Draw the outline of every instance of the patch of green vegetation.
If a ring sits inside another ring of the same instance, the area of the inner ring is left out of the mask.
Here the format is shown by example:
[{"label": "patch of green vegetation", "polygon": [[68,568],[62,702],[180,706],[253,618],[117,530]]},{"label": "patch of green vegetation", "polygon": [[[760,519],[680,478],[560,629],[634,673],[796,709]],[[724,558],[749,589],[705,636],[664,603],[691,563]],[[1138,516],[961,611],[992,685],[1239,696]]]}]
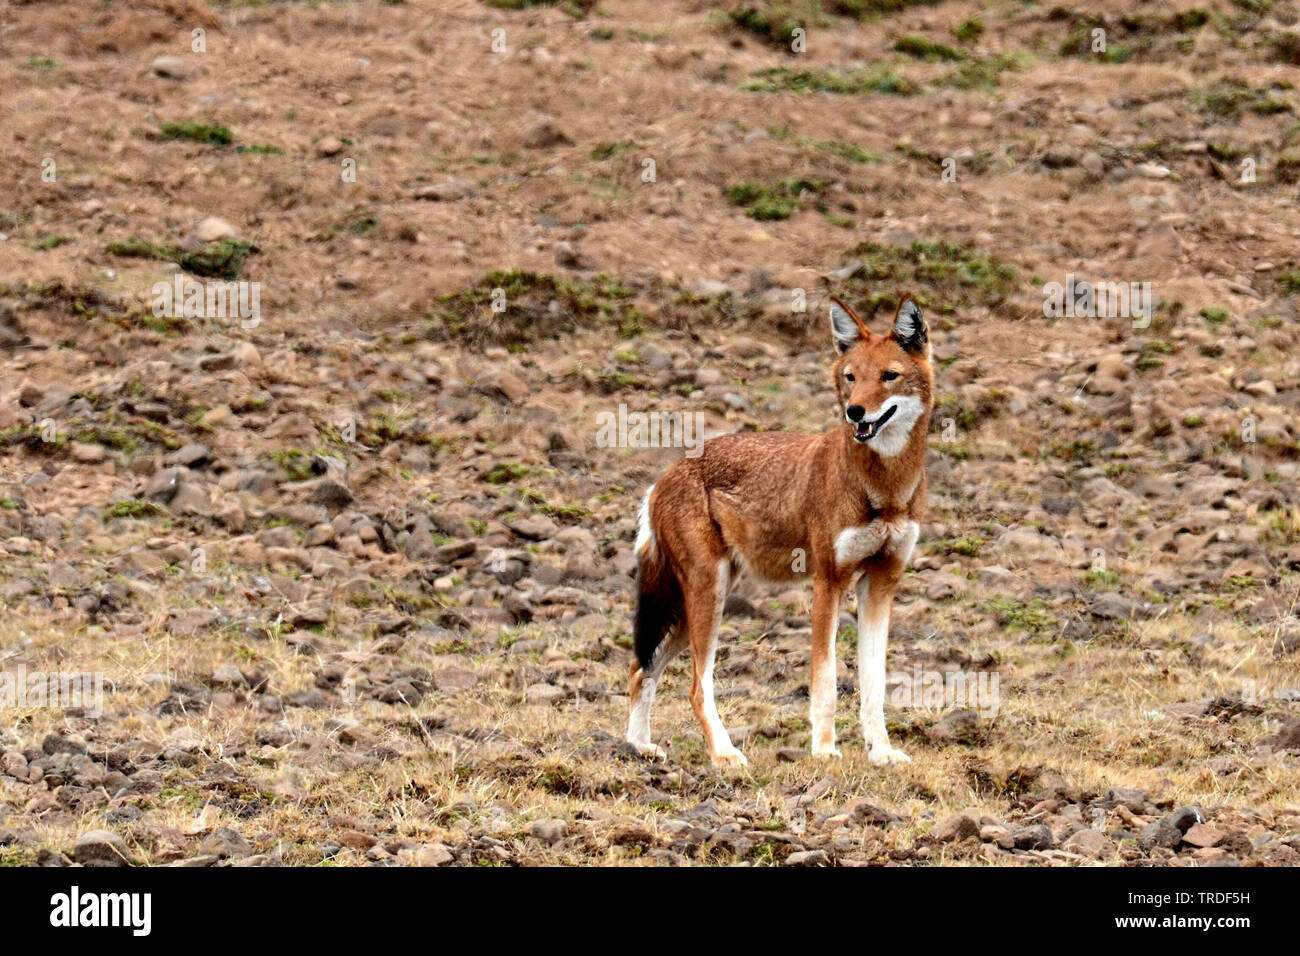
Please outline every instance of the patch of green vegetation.
[{"label": "patch of green vegetation", "polygon": [[134,437],[125,429],[118,427],[110,427],[103,425],[80,426],[71,431],[71,437],[74,441],[85,444],[96,444],[122,452],[132,452],[138,448],[138,444]]},{"label": "patch of green vegetation", "polygon": [[970,55],[965,51],[915,35],[905,35],[894,41],[893,50],[911,57],[928,62],[945,62],[966,61]]},{"label": "patch of green vegetation", "polygon": [[590,38],[600,41],[608,41],[614,39],[614,31],[603,27],[598,27],[592,29],[588,34]]},{"label": "patch of green vegetation", "polygon": [[536,7],[553,6],[561,9],[575,19],[582,19],[596,6],[596,0],[481,0],[485,5],[494,8],[508,10],[521,10]]},{"label": "patch of green vegetation", "polygon": [[761,71],[741,87],[742,90],[754,92],[790,92],[809,93],[822,92],[843,95],[877,93],[901,96],[917,93],[917,87],[894,73],[888,66],[878,65],[870,68],[842,72],[825,70],[794,69],[778,67]]},{"label": "patch of green vegetation", "polygon": [[357,441],[369,448],[374,448],[400,441],[406,441],[437,446],[439,440],[424,429],[420,422],[416,420],[414,414],[409,412],[396,415],[387,411],[380,411],[364,423],[358,431]]},{"label": "patch of green vegetation", "polygon": [[991,90],[997,87],[1001,72],[1019,70],[1028,64],[1030,59],[1026,54],[1020,53],[1002,52],[986,58],[964,62],[947,80],[948,84],[958,89],[974,89]]},{"label": "patch of green vegetation", "polygon": [[56,61],[49,57],[45,56],[31,56],[28,61],[29,66],[40,69],[57,69],[57,65]]},{"label": "patch of green vegetation", "polygon": [[1289,296],[1296,296],[1300,295],[1300,271],[1293,271],[1286,274],[1281,277],[1281,286],[1284,293]]},{"label": "patch of green vegetation", "polygon": [[[1058,50],[1059,55],[1077,57],[1112,64],[1124,63],[1137,53],[1146,53],[1152,46],[1160,30],[1141,17],[1130,15],[1120,16],[1118,23],[1104,21],[1100,15],[1090,14],[1073,19]],[[1099,36],[1104,38],[1101,43],[1097,42]]]},{"label": "patch of green vegetation", "polygon": [[861,267],[841,287],[842,292],[871,312],[881,307],[893,308],[905,294],[916,294],[923,307],[931,307],[943,312],[952,312],[966,304],[997,305],[1018,285],[1016,268],[992,256],[955,244],[917,240],[908,245],[884,245],[868,241],[852,250],[847,259],[860,261]]},{"label": "patch of green vegetation", "polygon": [[636,148],[636,144],[630,140],[620,142],[608,142],[599,144],[591,150],[590,156],[593,161],[604,161]]},{"label": "patch of green vegetation", "polygon": [[220,278],[231,280],[238,279],[242,271],[243,263],[250,254],[260,251],[260,247],[254,242],[243,240],[223,239],[194,250],[158,245],[136,237],[109,242],[105,251],[114,255],[176,262],[181,269],[198,276]]},{"label": "patch of green vegetation", "polygon": [[282,148],[276,146],[264,144],[251,144],[246,146],[242,145],[238,146],[235,151],[241,154],[246,153],[258,155],[283,155],[284,151]]},{"label": "patch of green vegetation", "polygon": [[532,474],[532,470],[529,466],[512,462],[501,462],[496,464],[481,476],[482,480],[492,484],[502,484],[521,480]]},{"label": "patch of green vegetation", "polygon": [[44,237],[36,242],[27,244],[29,248],[35,251],[45,251],[54,249],[74,241],[72,237],[51,234]]},{"label": "patch of green vegetation", "polygon": [[847,143],[831,140],[818,141],[807,137],[795,137],[787,127],[772,127],[771,133],[774,138],[781,141],[790,141],[799,148],[812,149],[831,154],[861,164],[880,162],[884,159],[882,154]]},{"label": "patch of green vegetation", "polygon": [[728,11],[727,18],[733,25],[774,45],[790,50],[795,36],[794,31],[801,28],[805,30],[822,19],[822,11],[816,0],[802,0],[796,3],[746,4]]},{"label": "patch of green vegetation", "polygon": [[1228,119],[1237,118],[1244,112],[1249,111],[1261,115],[1274,115],[1291,111],[1290,104],[1274,95],[1272,91],[1254,88],[1242,81],[1230,78],[1220,81],[1194,96],[1194,103],[1212,116]]},{"label": "patch of green vegetation", "polygon": [[1210,13],[1200,7],[1187,10],[1179,11],[1172,14],[1170,22],[1175,29],[1184,32],[1190,32],[1198,29],[1210,21]]},{"label": "patch of green vegetation", "polygon": [[1056,442],[1051,449],[1054,456],[1063,459],[1084,462],[1088,461],[1096,454],[1098,449],[1095,440],[1085,438],[1083,439],[1076,439],[1069,442]]},{"label": "patch of green vegetation", "polygon": [[982,20],[977,17],[962,21],[954,30],[955,35],[961,42],[972,43],[978,40],[984,33],[984,25]]},{"label": "patch of green vegetation", "polygon": [[162,126],[162,138],[168,141],[191,141],[203,144],[218,146],[226,146],[232,142],[231,130],[225,126],[196,121],[165,121]]},{"label": "patch of green vegetation", "polygon": [[1118,585],[1119,579],[1118,573],[1110,570],[1090,569],[1083,574],[1084,585],[1096,589],[1107,589]]},{"label": "patch of green vegetation", "polygon": [[538,338],[552,338],[573,332],[579,327],[613,326],[622,338],[633,338],[643,330],[645,317],[633,303],[633,292],[619,281],[603,273],[571,281],[547,274],[516,270],[497,270],[487,273],[478,286],[442,297],[435,312],[428,316],[430,322],[429,337],[436,339],[461,338],[476,344],[491,342],[517,349]]},{"label": "patch of green vegetation", "polygon": [[1228,310],[1218,307],[1206,307],[1201,310],[1200,314],[1210,326],[1216,326],[1222,323],[1228,319],[1229,315]]},{"label": "patch of green vegetation", "polygon": [[1252,151],[1249,148],[1230,144],[1212,142],[1207,144],[1207,152],[1211,157],[1224,162],[1235,162],[1246,156],[1251,155]]},{"label": "patch of green vegetation", "polygon": [[127,499],[115,503],[104,510],[103,517],[105,521],[117,518],[143,518],[165,513],[160,506],[153,502],[141,499]]},{"label": "patch of green vegetation", "polygon": [[1275,31],[1268,36],[1268,43],[1273,60],[1283,63],[1300,66],[1300,33],[1287,31]]},{"label": "patch of green vegetation", "polygon": [[823,0],[823,6],[831,13],[857,19],[868,19],[895,13],[916,6],[934,6],[943,0]]},{"label": "patch of green vegetation", "polygon": [[1290,184],[1300,182],[1300,147],[1281,150],[1274,161],[1274,176],[1280,182]]},{"label": "patch of green vegetation", "polygon": [[939,543],[946,554],[957,554],[972,558],[978,558],[985,542],[983,538],[977,535],[973,535],[954,539],[947,539]]},{"label": "patch of green vegetation", "polygon": [[281,467],[290,480],[296,482],[306,481],[315,476],[313,465],[312,456],[306,452],[295,448],[271,451],[267,455],[268,459]]},{"label": "patch of green vegetation", "polygon": [[994,616],[999,625],[1010,631],[1038,634],[1050,630],[1057,622],[1049,612],[1041,599],[1035,598],[1026,603],[1008,598],[996,598],[985,603],[984,610]]},{"label": "patch of green vegetation", "polygon": [[821,141],[813,144],[816,149],[832,154],[859,164],[867,164],[880,162],[884,159],[881,154],[870,150],[866,150],[851,144],[834,141]]},{"label": "patch of green vegetation", "polygon": [[825,185],[819,181],[791,178],[771,184],[744,183],[726,189],[726,197],[731,204],[743,206],[748,217],[761,221],[787,220],[799,208],[802,195],[807,192],[817,195]]}]

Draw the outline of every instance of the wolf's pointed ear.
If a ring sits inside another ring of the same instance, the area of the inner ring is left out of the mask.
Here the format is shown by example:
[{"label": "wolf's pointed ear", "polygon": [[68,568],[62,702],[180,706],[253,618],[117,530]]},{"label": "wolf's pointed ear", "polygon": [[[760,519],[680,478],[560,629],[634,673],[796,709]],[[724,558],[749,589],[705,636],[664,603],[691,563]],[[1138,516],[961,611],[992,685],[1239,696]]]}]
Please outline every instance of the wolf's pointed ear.
[{"label": "wolf's pointed ear", "polygon": [[835,344],[839,352],[843,353],[860,339],[866,338],[868,334],[867,330],[861,321],[852,310],[838,299],[831,297],[829,310],[832,333]]},{"label": "wolf's pointed ear", "polygon": [[900,303],[893,325],[892,333],[894,338],[907,351],[924,352],[928,350],[928,328],[919,306],[913,296],[907,295]]}]

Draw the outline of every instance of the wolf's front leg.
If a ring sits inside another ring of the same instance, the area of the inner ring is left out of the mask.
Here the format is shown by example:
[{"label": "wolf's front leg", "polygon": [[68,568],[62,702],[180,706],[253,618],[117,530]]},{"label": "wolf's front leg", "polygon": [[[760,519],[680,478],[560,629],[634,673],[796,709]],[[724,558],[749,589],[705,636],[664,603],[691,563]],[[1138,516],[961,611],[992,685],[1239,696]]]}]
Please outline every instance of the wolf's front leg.
[{"label": "wolf's front leg", "polygon": [[880,766],[910,762],[910,757],[890,744],[884,716],[884,700],[886,685],[886,652],[894,589],[901,575],[902,563],[894,559],[872,566],[858,582],[858,659],[861,724],[871,763]]},{"label": "wolf's front leg", "polygon": [[841,755],[835,746],[836,674],[836,650],[835,645],[836,625],[842,592],[827,582],[819,580],[814,583],[814,594],[812,618],[812,656],[810,690],[810,717],[812,728],[811,752],[814,756],[837,757]]}]

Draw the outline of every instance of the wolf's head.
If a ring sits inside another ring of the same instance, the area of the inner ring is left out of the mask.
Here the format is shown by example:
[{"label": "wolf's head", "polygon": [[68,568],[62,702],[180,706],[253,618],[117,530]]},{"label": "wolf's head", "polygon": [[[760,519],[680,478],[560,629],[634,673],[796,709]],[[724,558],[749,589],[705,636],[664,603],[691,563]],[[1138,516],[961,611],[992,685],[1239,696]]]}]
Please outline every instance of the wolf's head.
[{"label": "wolf's head", "polygon": [[854,441],[885,457],[896,456],[906,447],[919,423],[927,423],[933,404],[933,377],[927,324],[915,299],[909,295],[901,301],[889,331],[885,334],[872,333],[852,309],[838,299],[831,298],[830,317],[833,338],[840,355],[833,367],[833,381],[839,403]]}]

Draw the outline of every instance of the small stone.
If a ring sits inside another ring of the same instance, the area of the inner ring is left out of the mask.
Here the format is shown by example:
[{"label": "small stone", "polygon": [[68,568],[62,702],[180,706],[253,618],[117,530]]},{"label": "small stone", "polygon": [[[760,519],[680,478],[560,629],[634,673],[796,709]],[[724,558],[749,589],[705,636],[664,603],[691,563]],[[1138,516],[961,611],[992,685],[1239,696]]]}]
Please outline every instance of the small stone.
[{"label": "small stone", "polygon": [[1138,835],[1139,845],[1144,849],[1149,850],[1156,847],[1160,847],[1172,849],[1182,841],[1182,832],[1177,828],[1171,825],[1165,820],[1153,822],[1145,827]]},{"label": "small stone", "polygon": [[130,862],[130,852],[124,840],[116,834],[106,830],[92,830],[82,835],[75,843],[73,857],[76,862],[89,866],[123,866]]},{"label": "small stone", "polygon": [[209,372],[224,371],[234,368],[236,364],[236,359],[233,353],[218,353],[201,356],[198,361],[198,365],[201,370]]},{"label": "small stone", "polygon": [[151,71],[158,76],[174,80],[184,80],[190,73],[190,69],[185,60],[178,56],[170,55],[162,55],[155,58],[150,66]]},{"label": "small stone", "polygon": [[525,139],[523,145],[531,149],[547,149],[562,145],[571,145],[571,141],[568,136],[547,120],[538,125]]},{"label": "small stone", "polygon": [[197,226],[195,232],[196,237],[203,242],[214,242],[224,239],[234,239],[237,235],[235,228],[227,221],[218,217],[209,217],[202,220]]},{"label": "small stone", "polygon": [[15,750],[8,750],[0,758],[0,770],[9,775],[20,780],[26,780],[28,773],[28,761],[22,752]]},{"label": "small stone", "polygon": [[353,502],[353,495],[344,485],[337,481],[330,479],[324,479],[317,484],[312,493],[312,501],[328,508],[340,509],[345,507]]},{"label": "small stone", "polygon": [[1115,848],[1112,842],[1101,832],[1091,829],[1078,830],[1062,843],[1062,849],[1095,859],[1100,859],[1108,857],[1114,853]]},{"label": "small stone", "polygon": [[1055,845],[1055,840],[1050,829],[1045,824],[1035,824],[1018,830],[1014,833],[1016,848],[1022,850],[1045,850],[1050,849]]},{"label": "small stone", "polygon": [[1181,833],[1185,833],[1194,825],[1205,820],[1204,813],[1197,805],[1187,805],[1179,808],[1164,818],[1163,822],[1175,828]]},{"label": "small stone", "polygon": [[164,464],[170,466],[178,466],[191,467],[209,459],[211,453],[208,446],[198,443],[188,443],[164,458]]},{"label": "small stone", "polygon": [[938,822],[928,835],[935,841],[942,843],[954,842],[973,837],[979,838],[980,834],[980,828],[977,820],[968,813],[957,813],[948,816]]},{"label": "small stone", "polygon": [[1219,846],[1226,838],[1226,834],[1214,827],[1203,823],[1194,823],[1183,835],[1183,842],[1198,848],[1209,848]]},{"label": "small stone", "polygon": [[89,752],[86,744],[77,738],[60,736],[56,734],[47,734],[42,742],[42,752],[51,756],[62,754],[72,756],[84,756]]},{"label": "small stone", "polygon": [[154,473],[145,487],[143,492],[144,496],[150,500],[165,504],[173,501],[179,489],[182,473],[178,468],[168,468]]},{"label": "small stone", "polygon": [[87,464],[94,464],[103,462],[106,457],[106,452],[102,445],[72,441],[69,445],[69,449],[74,460]]},{"label": "small stone", "polygon": [[567,823],[563,820],[557,819],[534,821],[529,828],[532,836],[548,844],[553,845],[566,837],[568,833]]},{"label": "small stone", "polygon": [[443,202],[451,202],[474,196],[476,192],[475,186],[471,181],[463,179],[454,179],[437,183],[425,185],[416,190],[415,199]]},{"label": "small stone", "polygon": [[1123,806],[1132,813],[1138,814],[1142,813],[1147,801],[1146,791],[1138,789],[1120,788],[1111,788],[1108,803],[1115,806]]},{"label": "small stone", "polygon": [[214,670],[211,683],[222,686],[243,687],[247,681],[238,667],[232,664],[224,664]]},{"label": "small stone", "polygon": [[218,827],[203,840],[200,846],[200,851],[205,854],[210,854],[222,859],[239,858],[249,857],[252,853],[252,847],[240,833],[228,827]]},{"label": "small stone", "polygon": [[442,866],[454,861],[454,856],[444,844],[436,842],[429,844],[425,844],[417,848],[412,855],[412,861],[415,866],[430,867]]},{"label": "small stone", "polygon": [[783,860],[783,866],[803,867],[826,866],[830,864],[829,854],[822,850],[809,850],[792,853]]},{"label": "small stone", "polygon": [[509,402],[518,404],[527,399],[530,393],[529,387],[520,379],[509,371],[501,370],[496,375],[493,383],[494,389]]},{"label": "small stone", "polygon": [[515,520],[511,526],[511,530],[520,537],[538,541],[550,539],[556,532],[559,527],[549,518],[539,515],[523,517]]},{"label": "small stone", "polygon": [[344,847],[361,850],[368,850],[379,842],[375,836],[356,830],[344,830],[339,834],[338,841]]},{"label": "small stone", "polygon": [[987,825],[980,827],[979,836],[982,842],[996,844],[1000,849],[1009,850],[1015,848],[1015,840],[1010,830],[1006,827],[999,825]]},{"label": "small stone", "polygon": [[554,259],[557,266],[574,269],[580,268],[581,264],[579,255],[570,243],[561,241],[555,244],[553,248]]},{"label": "small stone", "polygon": [[319,157],[331,157],[341,152],[345,144],[339,139],[333,136],[329,136],[321,139],[316,145],[316,152]]}]

